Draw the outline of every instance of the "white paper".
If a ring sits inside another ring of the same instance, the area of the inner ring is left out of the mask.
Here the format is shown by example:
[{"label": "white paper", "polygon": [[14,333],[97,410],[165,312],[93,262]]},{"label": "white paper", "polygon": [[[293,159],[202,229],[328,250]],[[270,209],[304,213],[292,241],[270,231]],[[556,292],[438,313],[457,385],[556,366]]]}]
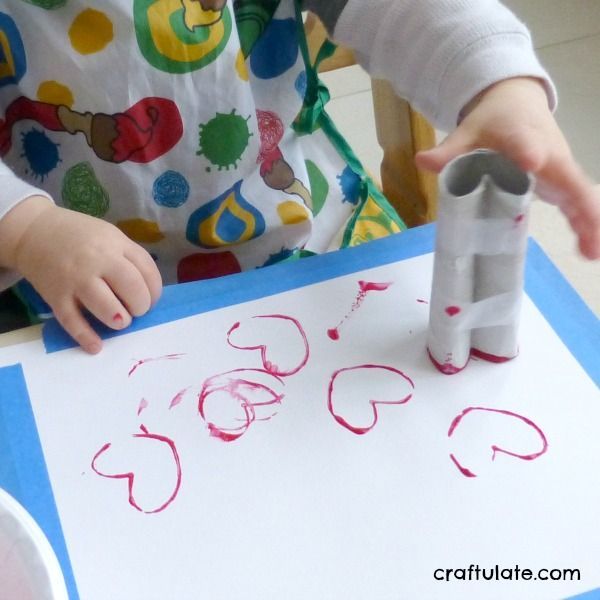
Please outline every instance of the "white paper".
[{"label": "white paper", "polygon": [[[477,360],[455,377],[442,377],[427,358],[426,347],[432,255],[427,255],[108,340],[101,355],[91,357],[76,349],[44,355],[39,343],[0,353],[0,361],[22,363],[81,600],[268,600],[273,599],[390,600],[420,598],[557,599],[600,586],[600,392],[529,299],[524,299],[519,358],[500,366]],[[436,569],[467,568],[472,564],[487,568],[578,568],[583,578],[576,582],[441,582],[434,579]],[[131,503],[126,480],[98,475],[135,473]],[[492,462],[492,445],[528,458],[546,449],[545,453],[528,461],[499,451]],[[271,340],[265,352],[241,349]],[[366,291],[359,281],[379,283],[381,290]],[[206,421],[198,414],[201,399]]]}]

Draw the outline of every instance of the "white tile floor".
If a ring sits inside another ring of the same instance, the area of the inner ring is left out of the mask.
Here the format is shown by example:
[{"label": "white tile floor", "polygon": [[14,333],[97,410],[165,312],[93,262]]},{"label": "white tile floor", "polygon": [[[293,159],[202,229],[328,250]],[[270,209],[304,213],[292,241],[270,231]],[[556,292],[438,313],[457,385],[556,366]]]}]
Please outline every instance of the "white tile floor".
[{"label": "white tile floor", "polygon": [[[591,176],[600,183],[600,0],[505,0],[506,4],[529,25],[540,57],[558,87],[560,100],[557,119],[570,143],[576,157]],[[358,66],[334,71],[322,76],[333,95],[328,110],[369,171],[377,175],[382,155],[376,139],[370,89],[370,79]],[[574,238],[565,221],[556,209],[540,201],[535,201],[532,213],[531,233],[595,313],[600,316],[600,261],[588,262],[577,254]]]}]

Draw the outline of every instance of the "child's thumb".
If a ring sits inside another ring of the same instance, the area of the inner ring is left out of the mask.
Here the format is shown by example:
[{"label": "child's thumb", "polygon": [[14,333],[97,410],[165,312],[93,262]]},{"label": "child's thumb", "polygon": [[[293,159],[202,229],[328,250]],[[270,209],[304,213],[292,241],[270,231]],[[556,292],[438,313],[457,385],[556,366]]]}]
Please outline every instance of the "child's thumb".
[{"label": "child's thumb", "polygon": [[416,154],[415,161],[418,168],[439,173],[445,166],[445,165],[458,156],[472,150],[469,138],[459,129],[445,138],[445,140],[435,147],[429,150],[419,152]]}]

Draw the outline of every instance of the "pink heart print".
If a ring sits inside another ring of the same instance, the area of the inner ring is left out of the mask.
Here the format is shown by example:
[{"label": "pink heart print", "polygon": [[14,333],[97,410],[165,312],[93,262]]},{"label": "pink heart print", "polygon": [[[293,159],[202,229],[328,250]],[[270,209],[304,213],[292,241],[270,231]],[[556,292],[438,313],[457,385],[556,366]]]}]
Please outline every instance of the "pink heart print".
[{"label": "pink heart print", "polygon": [[[133,443],[127,444],[126,455],[113,456],[117,452],[112,443],[105,443],[92,459],[91,468],[98,475],[105,478],[117,480],[127,481],[128,499],[129,504],[137,510],[147,514],[157,513],[166,509],[175,499],[180,489],[182,476],[180,461],[174,441],[165,436],[149,432],[145,425],[140,426],[141,433],[132,434]],[[139,471],[129,470],[114,472],[114,465],[129,462],[136,462]],[[155,464],[153,458],[161,463],[160,474],[160,486],[153,479]],[[119,446],[123,452],[124,446]],[[145,497],[143,501],[138,498]],[[160,488],[157,493],[156,487]]]},{"label": "pink heart print", "polygon": [[226,442],[235,441],[245,434],[253,423],[259,421],[268,421],[277,414],[284,396],[279,390],[283,385],[283,380],[267,371],[259,369],[237,369],[210,377],[204,383],[198,397],[198,412],[207,425],[211,436]]},{"label": "pink heart print", "polygon": [[365,364],[358,366],[343,368],[335,372],[331,378],[328,390],[328,410],[334,418],[341,426],[358,435],[362,435],[371,431],[379,421],[379,409],[383,406],[398,406],[406,403],[411,399],[414,388],[414,384],[410,378],[399,370],[390,366]]},{"label": "pink heart print", "polygon": [[[278,314],[259,315],[243,322],[236,322],[227,333],[227,341],[231,347],[242,350],[260,350],[261,361],[264,370],[276,376],[286,377],[296,374],[307,364],[309,357],[309,347],[306,335],[300,323],[292,317]],[[259,325],[258,332],[253,325]]]},{"label": "pink heart print", "polygon": [[[497,421],[499,426],[501,419],[505,421],[504,426],[508,425],[507,418],[511,429],[516,431],[516,427],[524,424],[527,430],[533,432],[536,439],[535,449],[523,452],[506,449],[494,443],[490,444],[491,451],[491,461],[495,461],[498,454],[502,454],[525,461],[532,461],[540,457],[548,451],[548,441],[542,429],[528,418],[510,411],[483,407],[469,407],[464,410],[451,422],[447,437],[452,438],[456,433],[459,438],[459,432],[465,428],[465,423],[478,415],[481,417],[485,415],[492,416],[491,420],[477,422],[476,429],[481,432],[481,427],[491,427],[496,424],[492,421]],[[473,467],[467,467],[468,458],[458,458],[456,453],[451,453],[450,458],[462,475],[469,478],[474,478],[478,475],[473,471]],[[467,432],[469,442],[467,450],[472,452],[475,436]],[[528,436],[526,446],[531,445],[531,436]],[[476,460],[472,454],[470,461]]]}]

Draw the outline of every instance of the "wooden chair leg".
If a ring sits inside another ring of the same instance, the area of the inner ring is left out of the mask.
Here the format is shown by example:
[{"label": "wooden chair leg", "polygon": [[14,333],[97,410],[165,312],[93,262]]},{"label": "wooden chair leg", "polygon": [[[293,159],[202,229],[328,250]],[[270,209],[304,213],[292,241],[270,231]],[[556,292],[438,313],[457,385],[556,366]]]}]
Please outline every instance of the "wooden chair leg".
[{"label": "wooden chair leg", "polygon": [[381,80],[373,80],[372,84],[377,134],[378,140],[384,152],[381,168],[382,191],[409,227],[423,224],[435,220],[437,211],[437,177],[433,174],[424,172],[417,169],[414,162],[416,152],[433,147],[436,143],[434,130],[424,118],[410,107],[409,103],[397,96],[389,83]]},{"label": "wooden chair leg", "polygon": [[[313,63],[324,41],[328,38],[328,34],[322,22],[312,12],[307,12],[304,26],[306,34],[310,58]],[[338,47],[334,55],[324,60],[320,66],[319,71],[324,72],[356,64],[353,52],[346,48]]]}]

